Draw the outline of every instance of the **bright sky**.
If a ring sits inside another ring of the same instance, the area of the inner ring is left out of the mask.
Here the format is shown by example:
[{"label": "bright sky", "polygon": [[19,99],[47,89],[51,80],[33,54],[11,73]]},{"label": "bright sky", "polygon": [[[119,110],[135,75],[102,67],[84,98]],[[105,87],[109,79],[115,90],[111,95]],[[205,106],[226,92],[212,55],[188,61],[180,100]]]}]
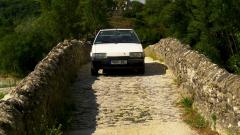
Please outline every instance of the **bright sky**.
[{"label": "bright sky", "polygon": [[134,1],[139,1],[143,3],[145,3],[145,0],[131,0]]}]

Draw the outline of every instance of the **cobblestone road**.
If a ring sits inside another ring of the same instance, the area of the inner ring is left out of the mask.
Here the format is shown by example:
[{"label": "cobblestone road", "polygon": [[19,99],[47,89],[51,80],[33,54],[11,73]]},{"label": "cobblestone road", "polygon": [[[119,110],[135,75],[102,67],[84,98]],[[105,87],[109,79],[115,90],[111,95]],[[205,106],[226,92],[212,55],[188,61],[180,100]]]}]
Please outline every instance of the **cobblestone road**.
[{"label": "cobblestone road", "polygon": [[149,58],[146,58],[146,73],[143,75],[130,74],[106,75],[101,75],[97,77],[92,77],[90,74],[90,64],[83,66],[79,73],[79,77],[74,84],[73,88],[73,93],[76,109],[73,115],[72,125],[69,131],[64,134],[70,135],[92,135],[90,134],[99,135],[196,135],[197,133],[189,128],[180,118],[181,112],[176,106],[176,102],[180,95],[179,95],[176,87],[173,83],[173,76],[166,66]]}]

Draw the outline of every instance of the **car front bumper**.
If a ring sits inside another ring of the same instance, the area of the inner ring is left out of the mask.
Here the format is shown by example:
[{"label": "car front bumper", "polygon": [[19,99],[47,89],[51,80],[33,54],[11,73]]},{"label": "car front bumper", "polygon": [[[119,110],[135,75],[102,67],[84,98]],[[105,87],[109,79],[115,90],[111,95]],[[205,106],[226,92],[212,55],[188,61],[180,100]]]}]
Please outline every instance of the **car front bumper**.
[{"label": "car front bumper", "polygon": [[[109,57],[105,59],[93,59],[92,62],[92,66],[93,66],[98,69],[119,69],[136,68],[143,68],[144,66],[144,58],[139,58],[123,57]],[[112,61],[115,60],[127,61],[127,63],[125,64],[112,64]]]}]

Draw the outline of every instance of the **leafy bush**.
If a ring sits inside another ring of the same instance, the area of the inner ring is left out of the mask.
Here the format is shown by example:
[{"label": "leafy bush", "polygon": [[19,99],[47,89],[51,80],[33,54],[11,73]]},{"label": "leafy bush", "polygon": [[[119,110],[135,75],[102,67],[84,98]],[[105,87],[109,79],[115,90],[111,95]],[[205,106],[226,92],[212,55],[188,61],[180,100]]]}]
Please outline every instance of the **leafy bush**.
[{"label": "leafy bush", "polygon": [[194,111],[190,112],[192,113],[187,114],[188,116],[187,120],[186,118],[185,121],[185,122],[192,126],[192,127],[197,128],[207,128],[209,124],[208,123],[204,118],[205,117],[203,117],[198,113]]},{"label": "leafy bush", "polygon": [[4,98],[5,94],[1,92],[0,93],[0,99]]},{"label": "leafy bush", "polygon": [[45,134],[48,135],[63,135],[62,129],[62,125],[61,124],[57,127],[55,127],[48,129],[47,130]]},{"label": "leafy bush", "polygon": [[155,28],[151,28],[147,29],[143,28],[138,28],[140,29],[136,29],[136,31],[139,37],[144,45],[145,48],[147,45],[148,45],[156,43],[163,37],[163,34],[160,32],[158,31],[161,31]]},{"label": "leafy bush", "polygon": [[183,97],[178,104],[179,104],[184,107],[184,112],[185,110],[183,118],[186,123],[195,128],[200,129],[204,128],[208,128],[209,124],[207,120],[205,120],[205,118],[194,109],[193,109],[192,105],[193,107],[193,100],[191,98],[187,97]]},{"label": "leafy bush", "polygon": [[[239,73],[239,67],[238,60],[239,62],[240,42],[240,23],[236,23],[240,21],[240,8],[239,10],[240,3],[233,0],[225,1],[218,1],[196,0],[193,1],[189,0],[177,0],[173,1],[165,0],[148,0],[145,4],[142,11],[136,11],[137,13],[128,15],[128,18],[138,14],[137,22],[136,20],[135,26],[144,44],[152,44],[159,41],[163,37],[173,37],[177,38],[182,41],[191,45],[195,49],[206,55],[208,57],[215,63],[225,68],[230,69],[228,70],[235,73]],[[224,7],[221,5],[225,5]]]},{"label": "leafy bush", "polygon": [[180,104],[182,105],[186,108],[192,108],[193,102],[193,100],[192,99],[188,97],[185,97],[181,99]]},{"label": "leafy bush", "polygon": [[215,63],[219,64],[223,64],[221,62],[221,58],[220,54],[221,55],[219,50],[211,44],[205,41],[201,41],[197,43],[194,48],[200,52],[204,54],[209,58]]},{"label": "leafy bush", "polygon": [[[24,76],[28,73],[33,70],[35,66],[49,51],[58,42],[62,41],[66,38],[75,38],[84,37],[84,35],[94,33],[98,29],[107,26],[108,13],[112,7],[111,0],[94,1],[84,0],[81,1],[77,0],[66,1],[60,0],[49,1],[43,0],[36,1],[30,0],[23,1],[19,0],[2,0],[0,3],[0,73],[16,73],[19,75]],[[93,6],[98,8],[92,9]]]},{"label": "leafy bush", "polygon": [[215,113],[214,112],[211,116],[213,124],[213,127],[216,131],[216,127],[217,117]]},{"label": "leafy bush", "polygon": [[235,73],[240,74],[240,55],[234,55],[231,57],[230,58],[228,61],[228,67],[231,71]]}]

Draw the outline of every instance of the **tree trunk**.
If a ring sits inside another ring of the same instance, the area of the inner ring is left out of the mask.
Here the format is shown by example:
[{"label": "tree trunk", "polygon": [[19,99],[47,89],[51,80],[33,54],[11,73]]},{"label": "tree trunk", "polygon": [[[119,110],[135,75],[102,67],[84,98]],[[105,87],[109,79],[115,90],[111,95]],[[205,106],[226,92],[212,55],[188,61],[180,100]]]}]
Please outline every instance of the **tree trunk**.
[{"label": "tree trunk", "polygon": [[232,54],[233,56],[234,54],[234,53],[232,45],[230,38],[230,36],[228,32],[225,32],[226,37],[227,39],[228,45],[227,45],[229,48]]}]

